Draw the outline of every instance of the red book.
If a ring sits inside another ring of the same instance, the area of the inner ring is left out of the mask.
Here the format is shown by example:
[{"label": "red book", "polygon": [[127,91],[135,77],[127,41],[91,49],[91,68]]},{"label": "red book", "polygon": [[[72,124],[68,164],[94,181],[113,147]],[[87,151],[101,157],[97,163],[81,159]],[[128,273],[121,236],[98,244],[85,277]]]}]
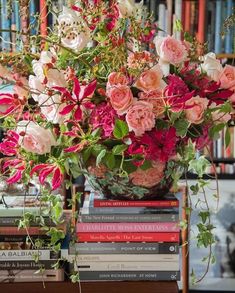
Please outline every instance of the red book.
[{"label": "red book", "polygon": [[171,233],[77,233],[78,241],[81,242],[176,242],[178,243],[180,239],[180,233],[178,232],[173,232]]},{"label": "red book", "polygon": [[[47,35],[47,1],[45,0],[40,0],[40,30],[41,36],[45,38]],[[42,43],[42,47],[44,47],[45,41],[46,40],[42,40],[41,45]]]},{"label": "red book", "polygon": [[198,25],[198,31],[197,38],[200,43],[204,43],[205,41],[205,22],[206,6],[206,0],[199,0],[199,8]]},{"label": "red book", "polygon": [[186,32],[190,32],[190,27],[191,21],[190,23],[191,9],[191,2],[189,1],[184,1],[184,6],[185,4],[184,9],[185,7],[184,12],[184,29]]},{"label": "red book", "polygon": [[161,223],[155,222],[157,223],[77,223],[76,227],[76,231],[79,232],[132,232],[179,232],[179,224],[177,223],[172,222],[166,223]]},{"label": "red book", "polygon": [[175,207],[179,207],[179,201],[177,200],[165,200],[145,201],[131,201],[125,200],[127,201],[115,200],[108,200],[94,199],[94,207],[155,207],[162,208],[160,207],[166,208]]}]

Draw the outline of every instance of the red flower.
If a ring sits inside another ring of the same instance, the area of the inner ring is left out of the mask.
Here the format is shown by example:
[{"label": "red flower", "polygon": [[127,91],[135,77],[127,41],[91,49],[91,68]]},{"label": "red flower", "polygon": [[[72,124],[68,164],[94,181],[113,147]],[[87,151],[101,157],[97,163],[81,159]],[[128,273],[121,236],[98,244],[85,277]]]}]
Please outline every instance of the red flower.
[{"label": "red flower", "polygon": [[12,160],[7,160],[3,165],[3,171],[5,171],[9,168],[12,174],[7,180],[7,183],[11,184],[19,182],[22,179],[23,173],[26,167],[25,168],[25,163],[23,160],[19,159],[10,159]]},{"label": "red flower", "polygon": [[52,190],[55,190],[61,186],[63,178],[63,175],[61,170],[57,165],[51,164],[41,164],[34,166],[30,173],[31,178],[35,172],[39,174],[39,182],[43,185],[45,182],[48,176],[52,176],[52,182],[51,180]]},{"label": "red flower", "polygon": [[86,86],[80,86],[79,80],[76,78],[74,78],[74,83],[73,87],[72,94],[66,88],[57,86],[53,87],[53,89],[57,90],[62,93],[62,103],[65,103],[66,105],[60,112],[61,115],[66,115],[73,111],[74,111],[73,116],[73,117],[76,121],[80,121],[82,118],[82,111],[81,106],[82,106],[88,109],[92,109],[94,106],[90,101],[89,99],[93,94],[96,88],[96,80],[94,80],[89,84]]},{"label": "red flower", "polygon": [[0,143],[0,152],[4,155],[9,156],[13,156],[17,154],[17,150],[18,146],[19,136],[15,131],[10,130],[8,131],[7,132],[6,136],[4,139],[2,143]]},{"label": "red flower", "polygon": [[17,94],[3,93],[1,94],[0,95],[0,116],[6,116],[10,114],[15,113],[19,115],[21,114],[23,109],[23,104],[22,106],[23,101],[21,100],[20,99]]}]

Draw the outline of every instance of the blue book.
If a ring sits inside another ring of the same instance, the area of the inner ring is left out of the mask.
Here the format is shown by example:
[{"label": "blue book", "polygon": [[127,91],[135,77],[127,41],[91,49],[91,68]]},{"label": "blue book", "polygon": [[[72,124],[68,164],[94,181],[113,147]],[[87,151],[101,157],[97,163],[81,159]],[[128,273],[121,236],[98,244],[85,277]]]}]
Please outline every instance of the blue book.
[{"label": "blue book", "polygon": [[[225,53],[232,53],[232,30],[230,29],[226,32],[225,41]],[[226,17],[229,17],[231,14],[233,10],[233,0],[227,0],[226,15]]]},{"label": "blue book", "polygon": [[222,9],[222,1],[220,0],[216,0],[216,10],[215,27],[215,52],[216,54],[221,53],[221,49],[222,41],[220,33],[221,33],[221,27]]},{"label": "blue book", "polygon": [[30,8],[29,6],[30,12],[30,33],[31,35],[35,35],[37,33],[36,30],[36,20],[35,16],[36,12],[36,4],[35,0],[31,0],[30,3]]},{"label": "blue book", "polygon": [[1,0],[0,4],[1,6],[1,29],[4,30],[9,30],[7,31],[2,31],[2,35],[1,33],[3,39],[2,42],[2,50],[5,51],[10,51],[11,49],[11,43],[10,45],[11,37],[11,32],[10,34],[11,26],[11,19],[8,14],[7,11],[7,0]]}]

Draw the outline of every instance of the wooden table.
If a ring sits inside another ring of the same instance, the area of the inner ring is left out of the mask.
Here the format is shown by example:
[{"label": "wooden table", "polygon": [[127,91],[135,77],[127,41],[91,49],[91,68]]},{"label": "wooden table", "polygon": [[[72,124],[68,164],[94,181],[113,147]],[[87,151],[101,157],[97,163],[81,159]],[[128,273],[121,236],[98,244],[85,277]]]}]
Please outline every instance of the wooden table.
[{"label": "wooden table", "polygon": [[176,281],[164,282],[153,282],[149,281],[141,282],[131,282],[123,281],[121,282],[85,282],[81,283],[81,292],[79,290],[79,284],[73,284],[69,282],[53,282],[45,284],[46,288],[44,289],[42,283],[12,283],[6,284],[0,283],[0,293],[10,293],[179,293],[177,282]]}]

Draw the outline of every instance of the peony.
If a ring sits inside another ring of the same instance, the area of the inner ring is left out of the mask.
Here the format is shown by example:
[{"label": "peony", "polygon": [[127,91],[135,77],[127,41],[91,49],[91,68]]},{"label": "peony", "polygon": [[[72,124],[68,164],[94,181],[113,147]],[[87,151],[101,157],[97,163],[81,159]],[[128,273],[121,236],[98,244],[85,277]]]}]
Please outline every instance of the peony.
[{"label": "peony", "polygon": [[167,76],[167,85],[165,89],[165,93],[166,92],[168,97],[179,96],[184,95],[189,92],[188,86],[186,84],[180,77],[174,74],[171,74]]},{"label": "peony", "polygon": [[156,50],[160,58],[163,62],[166,62],[175,65],[177,65],[187,60],[188,53],[185,46],[182,43],[182,42],[170,36],[166,37],[159,37],[157,36],[154,40]]},{"label": "peony", "polygon": [[162,78],[163,78],[163,74],[159,66],[157,65],[152,68],[143,72],[138,79],[135,84],[136,87],[141,90],[146,91],[151,91],[159,89],[164,89],[164,88],[166,85]]},{"label": "peony", "polygon": [[188,100],[185,104],[188,108],[189,109],[185,109],[186,118],[190,123],[199,124],[203,122],[203,117],[204,113],[207,108],[209,101],[207,98],[202,98],[199,96],[195,96]]},{"label": "peony", "polygon": [[223,69],[221,63],[220,65],[220,61],[216,59],[216,55],[213,53],[211,52],[207,54],[203,57],[203,63],[201,64],[201,68],[205,71],[210,78],[215,81],[219,81],[218,80],[219,75],[222,70]]},{"label": "peony", "polygon": [[59,123],[60,124],[65,121],[66,117],[66,116],[60,114],[60,112],[64,107],[64,106],[61,102],[61,96],[57,94],[52,96],[49,96],[45,94],[41,94],[38,98],[39,105],[41,109],[42,114],[46,117],[47,120],[55,124]]},{"label": "peony", "polygon": [[51,151],[51,147],[56,145],[57,144],[53,135],[50,130],[44,128],[35,123],[36,122],[23,120],[18,123],[16,131],[20,136],[19,144],[27,151],[30,152],[42,155],[43,154],[50,153]]},{"label": "peony", "polygon": [[165,164],[166,163],[158,162],[152,162],[152,167],[146,170],[141,170],[143,169],[139,168],[135,171],[128,175],[133,184],[145,187],[150,188],[160,183],[164,176]]},{"label": "peony", "polygon": [[133,96],[131,91],[129,87],[125,85],[120,85],[122,86],[119,86],[111,88],[110,89],[108,92],[108,96],[110,100],[110,102],[112,106],[117,112],[120,115],[127,113],[126,112],[133,102]]},{"label": "peony", "polygon": [[59,16],[58,19],[59,29],[59,33],[61,37],[61,41],[64,46],[73,50],[78,51],[82,50],[87,45],[90,40],[90,33],[89,29],[85,23],[83,22],[82,18],[78,13],[71,9],[64,7],[62,12]]},{"label": "peony", "polygon": [[155,114],[156,118],[162,118],[165,111],[166,106],[163,95],[162,91],[154,90],[156,91],[144,92],[139,93],[139,98],[142,100],[144,100],[152,104],[153,108],[153,113]]},{"label": "peony", "polygon": [[138,14],[138,9],[140,9],[141,8],[143,4],[142,2],[138,4],[135,3],[135,0],[118,0],[118,8],[122,17],[128,17],[136,15],[137,12]]},{"label": "peony", "polygon": [[102,136],[105,137],[110,137],[110,136],[112,133],[114,128],[116,112],[110,105],[103,103],[98,105],[92,110],[90,117],[91,117],[90,122],[92,125],[93,129],[100,128],[102,131]]},{"label": "peony", "polygon": [[28,84],[31,91],[31,94],[34,100],[37,101],[38,101],[38,96],[44,92],[45,91],[45,87],[36,76],[32,75],[30,75],[29,78]]},{"label": "peony", "polygon": [[221,72],[218,78],[219,78],[220,84],[221,82],[221,87],[226,89],[235,90],[235,67],[230,65],[226,65]]},{"label": "peony", "polygon": [[126,115],[126,120],[130,131],[134,131],[134,132],[136,136],[140,136],[144,134],[144,132],[150,130],[154,127],[155,123],[155,116],[153,112],[153,105],[144,101],[135,101],[131,107],[129,109]]}]

